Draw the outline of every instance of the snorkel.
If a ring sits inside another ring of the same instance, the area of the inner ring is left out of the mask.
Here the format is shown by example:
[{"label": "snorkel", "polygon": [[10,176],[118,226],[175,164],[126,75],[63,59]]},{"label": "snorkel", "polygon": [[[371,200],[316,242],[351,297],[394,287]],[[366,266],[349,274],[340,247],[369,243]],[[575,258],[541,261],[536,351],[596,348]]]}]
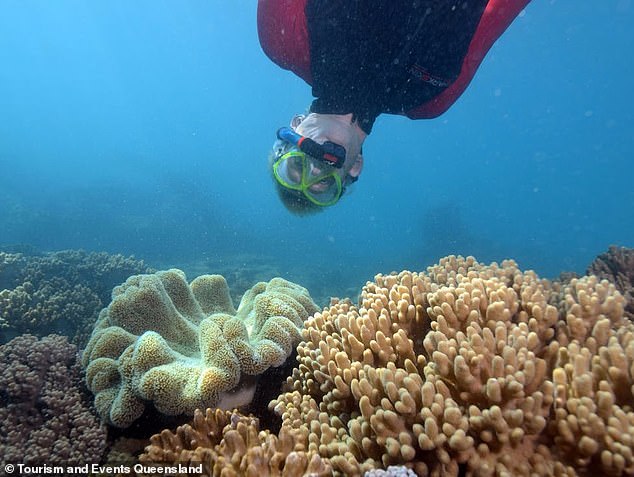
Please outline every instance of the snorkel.
[{"label": "snorkel", "polygon": [[277,137],[281,140],[285,141],[295,146],[301,151],[308,155],[321,161],[330,166],[337,168],[341,168],[344,164],[346,156],[346,151],[344,147],[338,144],[328,141],[322,144],[320,144],[309,138],[299,134],[289,127],[282,127],[277,132]]}]

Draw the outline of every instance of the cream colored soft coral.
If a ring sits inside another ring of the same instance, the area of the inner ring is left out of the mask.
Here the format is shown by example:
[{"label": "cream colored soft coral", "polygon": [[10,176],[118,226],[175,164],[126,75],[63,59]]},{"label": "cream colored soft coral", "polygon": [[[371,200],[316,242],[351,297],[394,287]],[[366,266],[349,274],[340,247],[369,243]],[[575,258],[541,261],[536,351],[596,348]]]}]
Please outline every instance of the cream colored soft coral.
[{"label": "cream colored soft coral", "polygon": [[[184,273],[176,269],[149,275],[133,276],[113,291],[113,301],[101,314],[83,356],[88,387],[95,395],[95,404],[100,415],[114,426],[127,427],[143,413],[146,401],[152,402],[158,411],[168,415],[190,414],[197,408],[213,407],[219,403],[240,385],[242,375],[257,375],[272,366],[279,366],[284,362],[300,339],[302,321],[317,310],[306,289],[281,279],[275,279],[268,283],[260,283],[245,294],[237,311],[232,304],[226,280],[218,275],[201,276],[188,285]],[[241,404],[229,400],[231,406]]]}]

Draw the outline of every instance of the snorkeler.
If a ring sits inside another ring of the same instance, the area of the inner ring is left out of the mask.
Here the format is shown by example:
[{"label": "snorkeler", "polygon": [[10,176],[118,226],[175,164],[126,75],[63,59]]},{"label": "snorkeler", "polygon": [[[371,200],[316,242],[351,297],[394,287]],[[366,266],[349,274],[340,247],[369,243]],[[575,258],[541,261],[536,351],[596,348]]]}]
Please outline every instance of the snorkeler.
[{"label": "snorkeler", "polygon": [[280,129],[270,159],[271,170],[279,196],[289,211],[301,214],[312,213],[337,203],[348,186],[359,178],[363,164],[362,146],[376,119],[382,113],[401,114],[413,119],[433,118],[445,112],[465,90],[488,50],[530,0],[421,0],[368,2],[361,0],[258,0],[258,33],[263,50],[278,66],[292,71],[311,85],[314,98],[307,115],[295,115],[289,127]]}]

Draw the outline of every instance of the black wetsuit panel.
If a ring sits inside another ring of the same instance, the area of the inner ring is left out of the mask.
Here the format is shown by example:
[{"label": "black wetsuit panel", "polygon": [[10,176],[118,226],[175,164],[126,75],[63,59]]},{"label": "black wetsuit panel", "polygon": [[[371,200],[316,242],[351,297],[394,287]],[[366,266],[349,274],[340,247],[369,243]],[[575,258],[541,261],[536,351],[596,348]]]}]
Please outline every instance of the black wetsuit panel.
[{"label": "black wetsuit panel", "polygon": [[320,113],[343,114],[354,113],[363,129],[369,132],[377,116],[382,113],[402,114],[438,95],[459,76],[463,61],[488,0],[307,0],[305,11],[308,29],[314,101],[310,110]]}]

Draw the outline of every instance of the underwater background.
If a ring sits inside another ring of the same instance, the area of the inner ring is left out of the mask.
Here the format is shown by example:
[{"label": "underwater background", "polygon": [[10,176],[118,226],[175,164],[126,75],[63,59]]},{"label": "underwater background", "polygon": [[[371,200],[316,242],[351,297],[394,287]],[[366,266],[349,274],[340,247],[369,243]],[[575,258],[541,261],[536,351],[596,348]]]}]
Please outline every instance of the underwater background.
[{"label": "underwater background", "polygon": [[473,255],[483,262],[513,257],[523,269],[533,269],[543,277],[556,277],[562,270],[582,273],[593,258],[612,244],[633,247],[634,55],[634,6],[630,0],[594,2],[533,1],[492,48],[466,92],[447,113],[436,119],[414,121],[395,116],[381,115],[365,145],[365,169],[361,179],[339,205],[313,217],[297,217],[288,213],[278,201],[265,165],[277,129],[311,104],[310,88],[302,80],[274,65],[259,48],[256,25],[256,1],[44,2],[3,0],[0,7],[0,246],[28,245],[40,250],[80,249],[133,255],[156,268],[179,267],[192,274],[258,267],[305,285],[315,295],[344,296],[378,273],[404,269],[421,270],[446,254]]}]

